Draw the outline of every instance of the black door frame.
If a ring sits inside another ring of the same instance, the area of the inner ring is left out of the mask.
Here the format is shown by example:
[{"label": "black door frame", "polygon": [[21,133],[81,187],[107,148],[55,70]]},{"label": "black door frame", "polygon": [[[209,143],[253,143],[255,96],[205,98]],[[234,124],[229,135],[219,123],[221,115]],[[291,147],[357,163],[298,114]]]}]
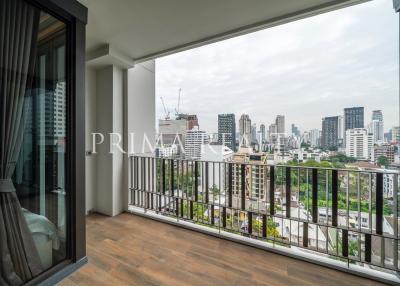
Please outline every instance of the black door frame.
[{"label": "black door frame", "polygon": [[85,73],[85,28],[87,21],[87,8],[75,0],[24,0],[60,20],[66,24],[66,65],[67,97],[67,132],[66,177],[67,201],[66,205],[67,213],[67,259],[51,268],[27,283],[26,285],[53,285],[83,265],[87,263],[86,252],[85,193]]}]

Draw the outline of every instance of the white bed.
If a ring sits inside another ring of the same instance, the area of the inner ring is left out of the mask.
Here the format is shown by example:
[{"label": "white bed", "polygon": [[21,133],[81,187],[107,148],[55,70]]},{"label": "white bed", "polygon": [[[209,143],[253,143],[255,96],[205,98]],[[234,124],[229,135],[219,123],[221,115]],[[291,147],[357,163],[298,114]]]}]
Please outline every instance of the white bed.
[{"label": "white bed", "polygon": [[45,217],[31,212],[23,208],[23,212],[29,228],[32,234],[34,242],[39,254],[44,269],[50,268],[53,264],[53,250],[58,250],[60,247],[60,241],[58,235],[56,226]]}]

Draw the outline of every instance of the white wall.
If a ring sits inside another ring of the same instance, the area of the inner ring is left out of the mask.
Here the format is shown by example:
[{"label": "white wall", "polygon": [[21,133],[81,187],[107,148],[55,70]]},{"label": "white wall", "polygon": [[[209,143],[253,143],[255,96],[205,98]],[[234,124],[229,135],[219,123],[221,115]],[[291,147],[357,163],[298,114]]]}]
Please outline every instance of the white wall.
[{"label": "white wall", "polygon": [[[124,79],[124,75],[127,71],[117,67],[113,65],[113,103],[112,107],[113,121],[113,132],[120,134],[124,137],[121,138],[121,145],[123,148],[123,139],[126,135],[124,133],[124,115],[126,114],[124,111],[124,93],[126,89],[124,87],[125,83]],[[112,173],[113,177],[112,180],[113,184],[112,189],[113,191],[112,196],[113,207],[112,205],[113,212],[112,216],[118,214],[123,211],[124,207],[124,201],[123,194],[129,190],[124,189],[124,171],[124,154],[114,146],[113,158],[112,163]]]},{"label": "white wall", "polygon": [[[149,140],[150,144],[154,145],[155,139],[155,64],[154,61],[138,65],[128,70],[115,64],[87,67],[86,98],[86,151],[96,151],[96,154],[86,156],[86,211],[96,211],[111,216],[115,216],[127,209],[129,196],[128,185],[128,154],[124,154],[114,147],[110,155],[110,133],[117,133],[122,135],[123,145],[123,150],[128,151],[129,143],[129,133],[135,133],[134,145],[137,152],[143,152],[143,139],[145,134]],[[92,132],[104,134],[104,143],[95,146],[93,150],[92,137]],[[145,152],[151,151],[150,147],[146,145]]]},{"label": "white wall", "polygon": [[97,70],[97,94],[96,92],[97,99],[96,103],[97,113],[97,125],[96,132],[104,134],[105,138],[104,143],[96,146],[96,154],[92,154],[97,158],[97,186],[95,194],[96,202],[95,210],[104,214],[112,215],[113,199],[112,195],[113,181],[112,171],[113,172],[112,156],[109,152],[109,139],[108,134],[113,131],[113,70],[113,66],[106,66]]},{"label": "white wall", "polygon": [[[85,138],[86,142],[85,151],[92,151],[92,138],[91,133],[96,131],[96,70],[92,68],[86,68],[86,80],[85,115],[85,119],[86,136]],[[86,186],[85,184],[86,191],[86,211],[87,213],[95,208],[95,194],[97,182],[96,178],[97,176],[97,168],[96,170],[97,161],[96,156],[90,155],[86,155]]]},{"label": "white wall", "polygon": [[127,81],[127,89],[128,87],[126,109],[127,115],[127,133],[134,133],[133,145],[129,140],[129,153],[138,153],[149,152],[151,151],[148,145],[143,143],[144,136],[146,136],[154,147],[156,133],[155,94],[155,61],[149,61],[135,66],[135,67],[128,70]]}]

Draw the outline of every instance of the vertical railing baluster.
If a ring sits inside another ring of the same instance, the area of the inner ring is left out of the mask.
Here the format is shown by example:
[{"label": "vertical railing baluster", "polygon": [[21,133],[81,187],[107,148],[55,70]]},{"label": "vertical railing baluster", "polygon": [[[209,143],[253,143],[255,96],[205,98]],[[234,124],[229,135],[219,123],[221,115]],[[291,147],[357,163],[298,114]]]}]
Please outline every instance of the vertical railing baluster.
[{"label": "vertical railing baluster", "polygon": [[174,179],[174,172],[175,166],[174,161],[172,158],[170,161],[169,159],[170,171],[170,196],[173,197],[175,196],[175,192]]},{"label": "vertical railing baluster", "polygon": [[332,226],[337,227],[338,225],[338,192],[339,186],[338,175],[338,171],[336,170],[332,170]]},{"label": "vertical railing baluster", "polygon": [[214,205],[212,205],[210,206],[211,210],[211,225],[214,225],[215,223],[215,216],[214,209]]},{"label": "vertical railing baluster", "polygon": [[344,257],[348,257],[349,246],[348,243],[348,230],[343,229],[342,232],[342,256]]},{"label": "vertical railing baluster", "polygon": [[285,192],[286,198],[286,217],[289,218],[290,218],[291,214],[291,169],[290,167],[286,167],[286,194]]},{"label": "vertical railing baluster", "polygon": [[192,220],[193,222],[194,216],[194,205],[192,200],[190,200],[189,205],[190,211],[189,209],[190,213],[190,220]]},{"label": "vertical railing baluster", "polygon": [[364,260],[369,263],[371,263],[371,253],[372,251],[371,246],[372,248],[371,241],[371,234],[365,234],[365,243],[364,241],[365,249],[365,258]]},{"label": "vertical railing baluster", "polygon": [[275,215],[275,168],[276,167],[272,166],[270,168],[270,177],[269,175],[270,181],[269,199],[270,207],[270,214],[271,216]]},{"label": "vertical railing baluster", "polygon": [[303,247],[308,248],[308,222],[304,222],[303,225]]},{"label": "vertical railing baluster", "polygon": [[383,231],[383,174],[381,173],[376,173],[376,233],[380,235],[382,235]]},{"label": "vertical railing baluster", "polygon": [[265,238],[267,237],[267,217],[264,213],[262,216],[262,237]]},{"label": "vertical railing baluster", "polygon": [[399,192],[398,187],[398,174],[393,174],[393,196],[394,210],[393,214],[394,228],[394,242],[393,246],[394,258],[394,268],[399,271],[398,258],[398,252],[399,242],[398,237],[399,239],[398,230],[399,223],[398,216],[398,196]]},{"label": "vertical railing baluster", "polygon": [[314,168],[313,170],[312,168],[312,219],[313,223],[318,223],[318,170]]},{"label": "vertical railing baluster", "polygon": [[[194,161],[194,175],[193,173],[194,179],[194,192],[195,202],[198,203],[198,162],[196,161]],[[193,165],[193,162],[192,163]]]},{"label": "vertical railing baluster", "polygon": [[226,207],[223,207],[222,210],[222,216],[223,228],[226,229]]},{"label": "vertical railing baluster", "polygon": [[232,199],[233,185],[233,165],[234,164],[230,163],[228,165],[228,199],[228,205],[230,209],[232,207],[232,203],[233,197]]},{"label": "vertical railing baluster", "polygon": [[165,159],[161,159],[161,177],[162,183],[161,181],[162,190],[162,194],[165,195],[166,191],[166,172]]},{"label": "vertical railing baluster", "polygon": [[246,166],[245,164],[241,164],[241,210],[245,210],[246,194],[246,174],[245,169],[246,171]]},{"label": "vertical railing baluster", "polygon": [[204,185],[205,199],[205,203],[208,204],[209,202],[209,166],[208,162],[204,162],[205,166],[204,173]]},{"label": "vertical railing baluster", "polygon": [[247,214],[248,220],[248,234],[251,235],[253,231],[253,225],[252,220],[253,214],[252,212],[248,212],[248,216]]}]

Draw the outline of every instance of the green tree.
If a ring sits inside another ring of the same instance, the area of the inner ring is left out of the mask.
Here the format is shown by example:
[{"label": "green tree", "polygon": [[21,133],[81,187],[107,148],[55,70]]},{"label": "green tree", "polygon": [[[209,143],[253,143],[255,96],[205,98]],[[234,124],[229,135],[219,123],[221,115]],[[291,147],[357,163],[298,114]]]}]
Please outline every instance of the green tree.
[{"label": "green tree", "polygon": [[215,184],[210,188],[212,189],[210,189],[214,197],[219,195],[220,194],[220,190]]},{"label": "green tree", "polygon": [[383,166],[387,167],[389,165],[389,161],[387,157],[385,156],[379,156],[377,160],[377,162],[379,166]]}]

